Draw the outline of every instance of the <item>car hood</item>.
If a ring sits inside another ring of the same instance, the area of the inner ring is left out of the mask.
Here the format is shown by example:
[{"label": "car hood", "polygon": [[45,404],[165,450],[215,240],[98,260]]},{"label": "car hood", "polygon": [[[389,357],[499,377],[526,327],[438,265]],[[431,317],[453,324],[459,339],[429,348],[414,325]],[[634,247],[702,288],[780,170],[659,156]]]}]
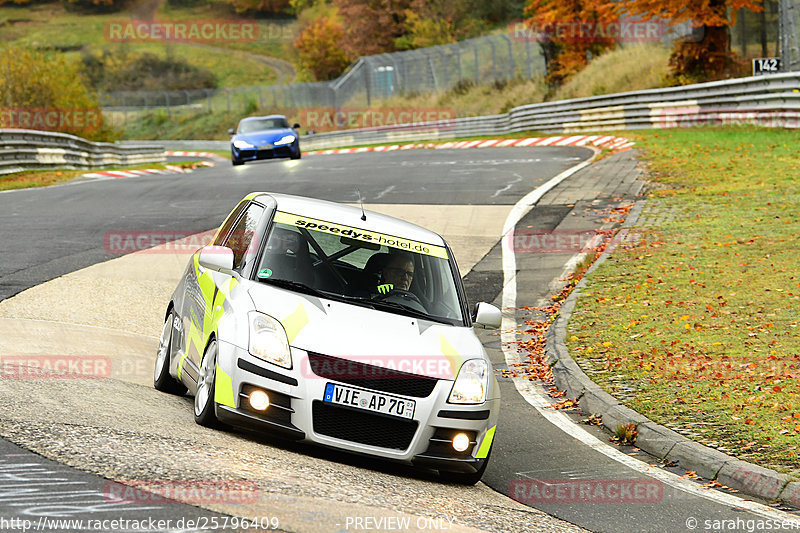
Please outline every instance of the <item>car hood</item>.
[{"label": "car hood", "polygon": [[454,326],[376,310],[367,307],[304,295],[264,284],[252,286],[249,291],[256,309],[277,319],[282,323],[293,348],[390,369],[441,379],[454,379],[462,363],[468,359],[485,357],[483,347],[470,328]]},{"label": "car hood", "polygon": [[286,135],[290,135],[298,136],[292,129],[281,128],[281,129],[262,130],[260,131],[243,134],[236,134],[232,140],[244,140],[252,144],[274,143]]}]

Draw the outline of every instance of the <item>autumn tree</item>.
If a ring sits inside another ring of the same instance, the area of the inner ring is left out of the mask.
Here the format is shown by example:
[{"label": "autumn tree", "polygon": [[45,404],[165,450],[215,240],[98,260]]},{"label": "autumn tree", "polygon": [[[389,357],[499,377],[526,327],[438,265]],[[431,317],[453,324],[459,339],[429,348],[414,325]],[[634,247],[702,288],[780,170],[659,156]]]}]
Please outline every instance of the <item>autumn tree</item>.
[{"label": "autumn tree", "polygon": [[589,59],[615,46],[616,42],[613,32],[607,31],[618,19],[620,4],[612,0],[531,0],[525,9],[526,23],[531,30],[530,37],[540,40],[547,66],[547,78],[550,83],[559,84],[586,65]]},{"label": "autumn tree", "polygon": [[340,44],[344,37],[344,31],[341,25],[333,19],[326,16],[313,21],[300,33],[294,43],[300,61],[316,80],[331,80],[340,75],[352,61]]},{"label": "autumn tree", "polygon": [[[10,46],[0,49],[0,111],[0,127],[11,127],[17,124],[2,124],[13,114],[42,112],[52,110],[67,115],[71,113],[77,114],[100,113],[99,106],[94,96],[90,94],[84,79],[76,64],[67,61],[63,56],[19,47]],[[57,124],[44,124],[48,129],[76,135],[94,140],[102,139],[107,140],[111,134],[111,130],[100,128],[95,124],[82,124],[65,122]]]},{"label": "autumn tree", "polygon": [[406,34],[406,12],[412,8],[412,0],[334,0],[334,4],[345,24],[344,37],[342,41],[342,45],[348,54],[355,57],[396,51],[395,40]]},{"label": "autumn tree", "polygon": [[411,8],[406,10],[404,14],[405,18],[403,26],[404,34],[395,40],[395,45],[399,50],[427,47],[450,43],[480,35],[488,29],[487,21],[475,16],[476,8],[484,3],[476,0],[412,0]]},{"label": "autumn tree", "polygon": [[660,19],[674,25],[689,21],[696,30],[692,35],[676,43],[670,59],[670,65],[675,75],[695,80],[718,79],[723,77],[729,72],[733,57],[730,46],[730,28],[733,24],[732,14],[744,9],[760,12],[763,8],[761,0],[625,0],[627,9],[632,13],[650,19]]}]

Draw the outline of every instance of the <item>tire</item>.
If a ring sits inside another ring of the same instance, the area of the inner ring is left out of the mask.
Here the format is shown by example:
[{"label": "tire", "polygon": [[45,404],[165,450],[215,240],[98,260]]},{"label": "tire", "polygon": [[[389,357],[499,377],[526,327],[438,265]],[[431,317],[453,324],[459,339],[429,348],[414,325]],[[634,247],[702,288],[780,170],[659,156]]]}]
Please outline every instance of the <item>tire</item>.
[{"label": "tire", "polygon": [[184,385],[169,374],[169,369],[171,362],[171,355],[173,328],[172,326],[175,316],[174,311],[170,311],[167,317],[161,334],[158,351],[156,355],[154,374],[154,387],[158,390],[162,392],[178,395],[184,395],[188,389]]},{"label": "tire", "polygon": [[245,164],[243,163],[245,162],[232,159],[231,161],[233,166],[239,166]]},{"label": "tire", "polygon": [[296,160],[301,159],[301,154],[302,156],[299,146],[298,147],[296,154],[293,154],[289,157],[293,160]]},{"label": "tire", "polygon": [[196,423],[203,426],[218,428],[220,425],[215,413],[215,403],[214,401],[215,389],[216,365],[218,352],[216,339],[212,339],[205,351],[200,367],[198,378],[197,389],[194,402],[194,413]]},{"label": "tire", "polygon": [[460,473],[443,471],[439,471],[440,479],[448,483],[463,485],[475,485],[482,477],[487,467],[491,453],[491,449],[482,465],[476,473]]}]

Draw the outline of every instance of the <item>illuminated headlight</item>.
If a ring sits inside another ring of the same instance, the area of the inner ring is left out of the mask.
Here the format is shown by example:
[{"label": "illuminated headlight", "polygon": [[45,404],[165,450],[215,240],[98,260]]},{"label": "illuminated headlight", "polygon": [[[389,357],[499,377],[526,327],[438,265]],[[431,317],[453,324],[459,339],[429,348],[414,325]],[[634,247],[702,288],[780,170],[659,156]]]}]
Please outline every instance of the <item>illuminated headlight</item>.
[{"label": "illuminated headlight", "polygon": [[255,147],[253,144],[249,143],[246,141],[240,139],[236,139],[238,140],[233,141],[233,146],[238,149],[251,149]]},{"label": "illuminated headlight", "polygon": [[249,351],[252,355],[285,368],[292,369],[292,361],[287,337],[283,326],[275,319],[267,315],[252,311],[248,316],[250,329],[249,336]]},{"label": "illuminated headlight", "polygon": [[274,145],[281,145],[290,144],[294,142],[295,140],[295,136],[293,135],[286,135],[274,143]]},{"label": "illuminated headlight", "polygon": [[454,384],[448,400],[449,403],[468,404],[476,404],[485,402],[489,373],[488,366],[485,360],[481,359],[473,359],[467,361],[462,365]]}]

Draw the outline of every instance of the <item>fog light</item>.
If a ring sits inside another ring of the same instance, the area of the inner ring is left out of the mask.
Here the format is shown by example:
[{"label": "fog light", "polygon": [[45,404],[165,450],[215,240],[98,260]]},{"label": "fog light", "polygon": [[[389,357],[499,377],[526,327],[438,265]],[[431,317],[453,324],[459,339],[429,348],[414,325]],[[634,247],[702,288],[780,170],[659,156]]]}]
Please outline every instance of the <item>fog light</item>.
[{"label": "fog light", "polygon": [[469,446],[470,442],[469,437],[463,433],[458,433],[453,439],[452,445],[454,449],[458,452],[462,452],[466,450]]},{"label": "fog light", "polygon": [[256,390],[251,392],[249,396],[249,402],[251,407],[255,410],[260,411],[264,411],[269,407],[270,403],[267,393],[262,390]]}]

